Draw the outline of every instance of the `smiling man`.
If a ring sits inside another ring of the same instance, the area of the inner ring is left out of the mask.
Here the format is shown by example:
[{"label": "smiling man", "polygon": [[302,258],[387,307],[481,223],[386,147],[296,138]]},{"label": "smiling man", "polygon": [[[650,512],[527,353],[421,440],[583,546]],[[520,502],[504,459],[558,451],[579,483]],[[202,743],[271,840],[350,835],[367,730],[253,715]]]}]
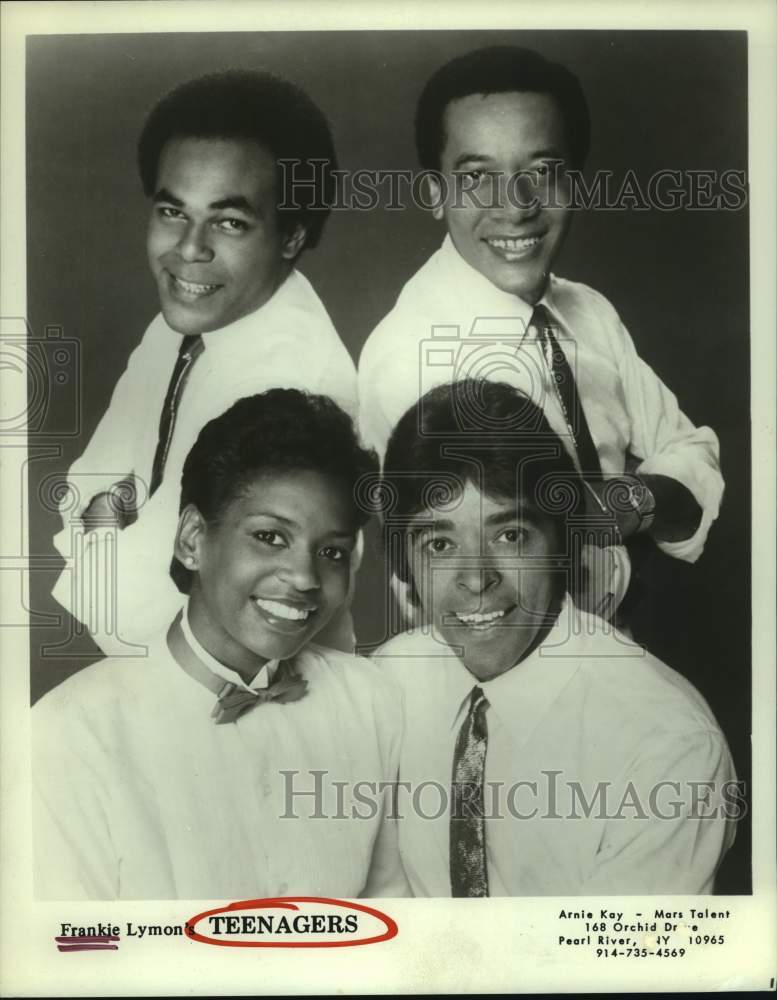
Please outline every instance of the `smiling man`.
[{"label": "smiling man", "polygon": [[304,245],[305,229],[299,221],[291,225],[277,209],[277,170],[274,157],[255,140],[185,137],[172,137],[162,149],[152,196],[153,206],[147,240],[149,265],[157,283],[162,312],[168,325],[181,334],[198,334],[220,329],[257,310],[269,300],[289,275],[291,264]]},{"label": "smiling man", "polygon": [[[718,863],[733,839],[733,818],[737,813],[735,777],[726,741],[703,698],[686,680],[648,653],[637,655],[600,618],[578,610],[567,597],[569,537],[582,501],[583,486],[572,460],[538,408],[506,383],[468,380],[432,389],[401,418],[388,444],[383,479],[393,504],[385,519],[397,575],[407,583],[419,613],[416,627],[388,641],[373,657],[404,691],[405,722],[399,768],[404,789],[400,818],[400,850],[406,873],[416,896],[600,895],[711,892]],[[475,410],[481,415],[481,430],[465,429]]]},{"label": "smiling man", "polygon": [[534,306],[544,292],[552,264],[560,251],[571,217],[561,198],[552,198],[556,165],[578,163],[579,150],[571,153],[563,116],[555,96],[530,91],[468,95],[458,99],[444,112],[445,140],[437,167],[442,172],[431,182],[436,218],[444,218],[453,245],[464,260],[498,288]]},{"label": "smiling man", "polygon": [[[139,171],[150,206],[147,241],[148,262],[157,287],[161,312],[150,324],[115,389],[110,404],[83,455],[69,471],[68,504],[63,508],[64,530],[55,540],[62,555],[79,560],[61,576],[53,594],[90,630],[105,652],[125,651],[127,641],[140,641],[158,627],[181,600],[169,574],[183,462],[202,426],[240,399],[276,386],[304,389],[331,397],[349,413],[356,412],[355,368],[313,287],[294,265],[302,252],[317,245],[328,214],[336,156],[328,123],[319,108],[297,87],[266,73],[230,71],[189,81],[168,94],[151,112],[139,137]],[[296,186],[290,191],[280,160],[294,160]],[[125,504],[123,484],[131,479],[137,497]],[[115,580],[115,591],[94,583],[95,575]],[[85,570],[94,559],[102,560],[99,575]],[[80,551],[82,528],[88,529],[84,551]],[[115,535],[115,566],[111,561],[111,539]]]},{"label": "smiling man", "polygon": [[589,147],[589,112],[580,84],[570,71],[525,48],[493,47],[461,55],[438,70],[425,86],[416,113],[416,143],[421,165],[428,173],[434,215],[448,230],[442,246],[405,285],[393,309],[370,335],[359,361],[360,423],[364,439],[383,455],[390,433],[404,413],[427,390],[442,383],[480,375],[514,384],[538,404],[588,480],[590,511],[612,526],[596,539],[609,553],[605,560],[598,549],[588,561],[599,568],[582,578],[575,599],[610,618],[629,583],[629,559],[624,549],[611,543],[641,534],[652,537],[666,554],[692,562],[699,558],[722,496],[717,437],[708,427],[695,428],[680,410],[672,393],[638,356],[630,336],[610,303],[590,287],[555,276],[552,271],[571,221],[569,170],[582,168]]}]

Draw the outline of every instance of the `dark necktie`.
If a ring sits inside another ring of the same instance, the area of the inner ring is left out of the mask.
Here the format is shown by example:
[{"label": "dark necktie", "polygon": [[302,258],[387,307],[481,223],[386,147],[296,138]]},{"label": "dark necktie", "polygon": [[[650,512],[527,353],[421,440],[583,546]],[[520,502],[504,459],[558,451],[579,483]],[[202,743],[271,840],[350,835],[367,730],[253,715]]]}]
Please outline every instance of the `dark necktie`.
[{"label": "dark necktie", "polygon": [[180,624],[181,618],[180,613],[170,627],[167,637],[168,648],[178,664],[186,673],[213,692],[217,697],[211,716],[217,724],[231,723],[253,707],[272,701],[284,703],[300,700],[307,692],[308,682],[297,674],[287,661],[281,662],[270,685],[266,689],[253,690],[245,689],[217,675],[202,663],[187,642]]},{"label": "dark necktie", "polygon": [[484,897],[489,896],[485,841],[484,781],[488,734],[485,714],[489,704],[481,688],[477,686],[472,689],[468,713],[457,735],[453,764],[450,828],[450,867],[452,897]]},{"label": "dark necktie", "polygon": [[601,478],[602,471],[597,449],[593,441],[578,392],[573,372],[564,352],[555,336],[553,318],[545,306],[539,305],[534,310],[530,324],[535,327],[546,364],[551,374],[555,391],[564,413],[568,428],[576,447],[580,469],[585,477]]},{"label": "dark necktie", "polygon": [[[569,433],[575,445],[579,467],[584,480],[600,482],[604,479],[598,452],[594,443],[580,398],[572,369],[555,335],[553,317],[545,306],[536,306],[531,321],[536,330],[546,364],[550,372],[554,389],[565,417]],[[612,589],[611,568],[606,554],[595,545],[589,549],[587,570],[582,570],[579,561],[575,558],[575,576],[569,578],[568,587],[576,601],[586,596],[581,590],[584,586],[588,588],[587,605],[603,617],[609,618],[615,611],[612,601],[615,595]],[[620,536],[609,511],[593,489],[589,487],[591,496],[599,506],[601,515],[593,525],[607,545],[617,543]],[[597,585],[591,590],[591,581],[596,581]],[[579,542],[584,543],[586,536],[580,536]]]},{"label": "dark necktie", "polygon": [[175,425],[177,410],[190,369],[204,348],[201,335],[188,335],[183,338],[169,384],[160,419],[158,442],[153,462],[149,492],[149,496],[154,493],[162,481],[166,461]]}]

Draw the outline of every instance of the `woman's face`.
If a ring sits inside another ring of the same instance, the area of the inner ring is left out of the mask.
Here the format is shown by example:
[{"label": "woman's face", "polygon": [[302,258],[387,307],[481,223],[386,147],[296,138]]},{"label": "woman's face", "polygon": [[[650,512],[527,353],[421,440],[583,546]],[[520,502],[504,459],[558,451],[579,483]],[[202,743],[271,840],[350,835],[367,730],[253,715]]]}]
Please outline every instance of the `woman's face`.
[{"label": "woman's face", "polygon": [[315,471],[267,472],[255,479],[245,492],[231,501],[217,524],[207,524],[192,505],[183,512],[179,526],[178,553],[182,544],[193,559],[194,579],[190,593],[189,616],[194,634],[208,652],[223,663],[251,676],[269,660],[289,658],[318,633],[346,600],[349,587],[351,555],[355,542],[352,499],[346,486]]}]

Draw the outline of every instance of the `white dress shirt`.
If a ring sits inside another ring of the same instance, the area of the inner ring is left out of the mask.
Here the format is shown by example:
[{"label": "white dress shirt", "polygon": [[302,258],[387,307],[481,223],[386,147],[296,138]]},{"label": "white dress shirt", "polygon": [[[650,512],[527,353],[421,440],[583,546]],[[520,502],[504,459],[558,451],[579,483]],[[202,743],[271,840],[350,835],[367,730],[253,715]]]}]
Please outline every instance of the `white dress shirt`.
[{"label": "white dress shirt", "polygon": [[[394,307],[368,338],[359,361],[359,417],[362,438],[384,456],[388,439],[399,418],[430,388],[465,377],[489,377],[518,387],[543,408],[550,425],[574,453],[565,418],[533,328],[526,330],[534,307],[498,288],[460,256],[448,235],[442,246],[405,285]],[[686,486],[702,508],[701,524],[690,539],[657,543],[669,555],[692,562],[699,557],[711,524],[717,516],[723,489],[718,460],[718,439],[709,427],[695,427],[680,410],[674,395],[638,356],[632,340],[609,301],[588,286],[552,276],[541,302],[549,309],[560,332],[557,336],[570,364],[604,474],[616,475],[626,471],[669,476]]]},{"label": "white dress shirt", "polygon": [[[395,685],[367,660],[309,645],[294,660],[294,669],[308,681],[308,691],[298,702],[259,704],[228,724],[216,724],[210,714],[216,700],[212,692],[181,669],[161,635],[150,644],[148,658],[103,660],[73,675],[38,702],[32,710],[34,826],[36,896],[42,899],[242,899],[294,894],[342,897],[408,895],[397,849],[395,825],[377,794],[375,815],[352,818],[352,791],[356,782],[392,782],[396,777],[401,729],[401,700]],[[306,793],[315,788],[315,771],[323,773],[319,800]],[[339,804],[334,782],[346,782]]]},{"label": "white dress shirt", "polygon": [[[684,678],[568,601],[544,643],[513,669],[490,681],[479,683],[447,646],[431,634],[403,633],[387,643],[374,657],[403,690],[405,714],[398,801],[400,853],[415,896],[450,896],[449,809],[454,747],[473,687],[479,684],[488,700],[485,819],[488,885],[492,896],[710,893],[718,864],[733,839],[733,821],[727,817],[693,818],[715,808],[735,813],[736,793],[723,784],[736,780],[725,739],[703,698]],[[712,782],[714,787],[692,786],[691,782]]]},{"label": "white dress shirt", "polygon": [[[64,528],[53,541],[67,563],[52,592],[59,603],[85,625],[106,654],[131,655],[130,646],[161,630],[185,601],[168,575],[179,512],[180,482],[185,459],[205,423],[226,411],[236,400],[277,387],[295,388],[329,396],[354,418],[356,413],[356,369],[310,282],[299,271],[293,271],[268,302],[254,312],[221,329],[203,334],[204,351],[191,368],[178,410],[162,483],[152,497],[144,501],[157,445],[161,411],[182,338],[158,315],[147,329],[116,386],[109,406],[82,455],[68,472],[68,489],[61,506]],[[101,528],[84,535],[81,516],[93,498],[133,472],[139,485],[139,519],[122,531]]]}]

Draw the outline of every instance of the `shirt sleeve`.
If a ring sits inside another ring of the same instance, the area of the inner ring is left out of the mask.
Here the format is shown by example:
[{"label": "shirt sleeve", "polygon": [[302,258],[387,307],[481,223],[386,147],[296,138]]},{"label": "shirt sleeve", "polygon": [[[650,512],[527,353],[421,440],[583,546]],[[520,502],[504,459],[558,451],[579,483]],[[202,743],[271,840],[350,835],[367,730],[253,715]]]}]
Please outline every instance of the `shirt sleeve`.
[{"label": "shirt sleeve", "polygon": [[146,638],[168,625],[185,600],[174,584],[169,571],[173,553],[177,519],[175,491],[163,483],[136,522],[122,530],[112,527],[99,528],[88,532],[80,531],[74,526],[72,555],[53,588],[52,595],[75,619],[83,624],[102,651],[109,656],[131,655],[139,651],[132,646],[144,645]]},{"label": "shirt sleeve", "polygon": [[35,893],[38,899],[63,900],[114,899],[119,895],[119,868],[112,843],[106,809],[107,789],[99,768],[102,753],[84,723],[59,700],[47,699],[33,709],[33,826]]},{"label": "shirt sleeve", "polygon": [[[108,407],[99,422],[84,451],[68,470],[66,485],[59,508],[63,526],[53,539],[54,546],[66,562],[74,558],[80,518],[95,496],[106,491],[135,472],[137,441],[140,432],[139,417],[146,414],[148,407],[148,377],[145,346],[149,334],[147,330],[142,341],[131,354],[127,366],[116,384]],[[70,602],[67,597],[71,575],[65,570],[57,582],[54,597],[70,611]],[[156,365],[165,363],[157,358]]]},{"label": "shirt sleeve", "polygon": [[[393,425],[385,407],[384,393],[387,383],[375,374],[376,367],[369,358],[361,358],[358,370],[358,386],[359,400],[358,407],[360,436],[367,447],[375,448],[382,461],[385,455],[387,444],[390,437]],[[388,374],[383,368],[384,378]],[[390,377],[395,377],[395,370]]]},{"label": "shirt sleeve", "polygon": [[608,798],[608,819],[590,877],[581,885],[581,895],[626,894],[704,894],[712,892],[716,870],[734,838],[734,818],[729,794],[736,777],[728,749],[721,733],[704,731],[677,738],[660,750],[633,763],[625,770],[626,779],[616,795]]},{"label": "shirt sleeve", "polygon": [[375,448],[382,462],[392,432],[402,416],[423,396],[425,391],[444,380],[453,367],[433,369],[431,379],[429,368],[422,368],[421,359],[424,337],[418,334],[419,324],[424,324],[421,316],[408,315],[408,311],[396,306],[370,336],[359,359],[358,380],[359,432],[366,446]]},{"label": "shirt sleeve", "polygon": [[680,409],[676,398],[653,371],[638,355],[630,335],[618,319],[622,341],[621,374],[626,404],[631,417],[632,427],[631,451],[640,461],[635,471],[645,475],[663,475],[678,481],[690,491],[703,511],[701,521],[695,533],[687,539],[675,542],[657,541],[658,547],[668,555],[693,563],[701,554],[711,525],[718,515],[724,487],[719,464],[719,443],[716,435],[709,426],[695,427]]},{"label": "shirt sleeve", "polygon": [[[73,464],[68,472],[68,486],[75,492],[63,501],[70,518],[80,516],[94,496],[106,490],[116,482],[134,471],[134,437],[131,428],[138,403],[137,396],[137,383],[144,384],[140,374],[143,363],[142,342],[133,352],[125,369],[115,387],[108,407],[99,422],[83,453]],[[143,403],[144,411],[147,404]]]},{"label": "shirt sleeve", "polygon": [[399,775],[399,761],[403,727],[402,697],[398,687],[390,678],[384,675],[378,679],[379,687],[385,687],[388,693],[385,707],[377,710],[385,728],[387,750],[384,787],[381,794],[381,821],[375,841],[367,880],[362,897],[399,898],[413,895],[403,867],[399,850],[398,833],[398,823],[395,798],[396,790],[395,784]]}]

